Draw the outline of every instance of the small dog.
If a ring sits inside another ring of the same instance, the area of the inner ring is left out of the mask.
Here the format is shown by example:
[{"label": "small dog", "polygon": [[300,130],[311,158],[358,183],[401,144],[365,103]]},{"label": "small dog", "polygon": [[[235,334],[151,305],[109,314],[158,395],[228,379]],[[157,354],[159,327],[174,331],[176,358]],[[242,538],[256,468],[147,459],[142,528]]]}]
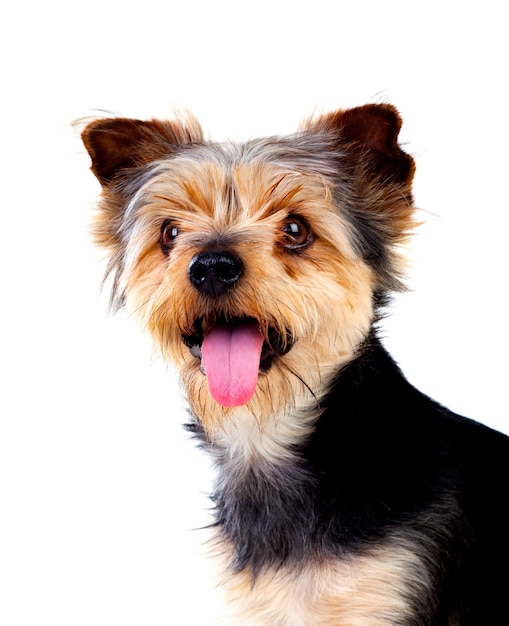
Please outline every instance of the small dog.
[{"label": "small dog", "polygon": [[404,289],[404,261],[400,253],[416,223],[412,197],[413,159],[398,146],[401,118],[394,107],[379,103],[309,118],[295,135],[234,143],[215,143],[204,139],[200,126],[190,115],[171,121],[114,118],[91,121],[81,134],[103,192],[95,228],[96,241],[109,251],[108,273],[113,276],[112,307],[134,311],[167,359],[178,367],[193,418],[192,430],[215,459],[219,472],[214,498],[218,551],[227,558],[225,585],[227,596],[240,615],[235,623],[280,626],[498,626],[509,621],[506,596],[509,585],[508,512],[509,438],[454,414],[411,387],[380,343],[376,325],[392,292]]}]

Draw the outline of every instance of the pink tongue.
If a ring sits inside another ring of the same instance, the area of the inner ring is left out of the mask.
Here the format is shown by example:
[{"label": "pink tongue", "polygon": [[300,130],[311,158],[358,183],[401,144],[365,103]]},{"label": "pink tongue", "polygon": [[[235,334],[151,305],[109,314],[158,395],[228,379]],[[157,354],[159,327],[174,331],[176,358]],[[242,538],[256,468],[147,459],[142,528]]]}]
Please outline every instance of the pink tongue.
[{"label": "pink tongue", "polygon": [[211,395],[221,406],[239,406],[245,404],[251,399],[257,383],[263,340],[258,323],[245,323],[233,327],[223,326],[217,326],[212,328],[205,337],[202,346],[202,362],[206,375]]}]

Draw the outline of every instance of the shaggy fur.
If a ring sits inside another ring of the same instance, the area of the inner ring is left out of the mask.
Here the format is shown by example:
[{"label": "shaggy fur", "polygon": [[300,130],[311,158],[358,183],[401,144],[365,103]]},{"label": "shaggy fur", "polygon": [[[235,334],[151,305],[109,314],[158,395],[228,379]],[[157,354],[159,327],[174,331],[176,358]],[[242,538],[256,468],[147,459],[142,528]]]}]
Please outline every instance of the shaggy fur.
[{"label": "shaggy fur", "polygon": [[193,419],[191,429],[217,461],[218,477],[214,494],[217,553],[225,562],[224,592],[240,617],[234,623],[277,626],[471,626],[502,624],[507,619],[504,594],[509,582],[506,496],[509,473],[509,438],[445,409],[410,386],[377,337],[376,322],[392,291],[403,289],[404,263],[400,252],[415,224],[411,186],[415,163],[396,143],[402,121],[392,105],[368,105],[307,120],[296,135],[255,140],[240,144],[205,142],[200,126],[192,117],[169,122],[114,118],[91,121],[82,135],[103,190],[95,227],[96,242],[108,250],[113,308],[127,307],[153,337],[163,356],[178,367]]}]

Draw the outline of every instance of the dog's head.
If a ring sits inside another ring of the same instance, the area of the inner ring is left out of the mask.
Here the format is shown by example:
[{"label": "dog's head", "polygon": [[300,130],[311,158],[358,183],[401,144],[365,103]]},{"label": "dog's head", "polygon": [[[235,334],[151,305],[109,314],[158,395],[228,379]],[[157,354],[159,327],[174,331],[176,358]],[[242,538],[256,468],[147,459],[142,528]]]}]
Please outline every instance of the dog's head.
[{"label": "dog's head", "polygon": [[208,429],[243,405],[259,419],[321,396],[334,373],[351,359],[371,328],[377,305],[390,290],[401,288],[401,264],[397,253],[413,225],[411,186],[414,161],[398,147],[397,138],[401,123],[398,113],[390,105],[368,105],[310,119],[295,136],[265,138],[240,144],[205,142],[200,126],[191,117],[170,122],[115,118],[92,121],[81,135],[92,160],[92,169],[103,189],[95,231],[97,242],[110,251],[109,271],[114,275],[112,302],[116,308],[126,305],[149,330],[164,355],[178,366],[191,408]]}]

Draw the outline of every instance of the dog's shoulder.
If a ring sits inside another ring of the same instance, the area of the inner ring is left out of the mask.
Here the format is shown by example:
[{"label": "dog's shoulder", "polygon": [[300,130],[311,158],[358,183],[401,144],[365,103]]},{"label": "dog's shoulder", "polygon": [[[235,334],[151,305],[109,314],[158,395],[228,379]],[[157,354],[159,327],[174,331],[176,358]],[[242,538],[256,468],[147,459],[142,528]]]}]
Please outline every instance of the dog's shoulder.
[{"label": "dog's shoulder", "polygon": [[[348,502],[347,510],[352,511],[352,504],[358,503],[360,513],[369,504],[372,515],[362,518],[399,522],[408,511],[421,512],[440,500],[448,501],[452,496],[461,510],[468,509],[474,518],[482,507],[505,511],[504,499],[499,497],[509,484],[509,437],[471,419],[457,415],[422,393],[408,382],[398,366],[377,339],[372,337],[367,346],[352,363],[340,372],[328,396],[325,408],[304,448],[303,454],[314,469],[323,487],[335,502]],[[354,514],[352,519],[360,519]]]}]

